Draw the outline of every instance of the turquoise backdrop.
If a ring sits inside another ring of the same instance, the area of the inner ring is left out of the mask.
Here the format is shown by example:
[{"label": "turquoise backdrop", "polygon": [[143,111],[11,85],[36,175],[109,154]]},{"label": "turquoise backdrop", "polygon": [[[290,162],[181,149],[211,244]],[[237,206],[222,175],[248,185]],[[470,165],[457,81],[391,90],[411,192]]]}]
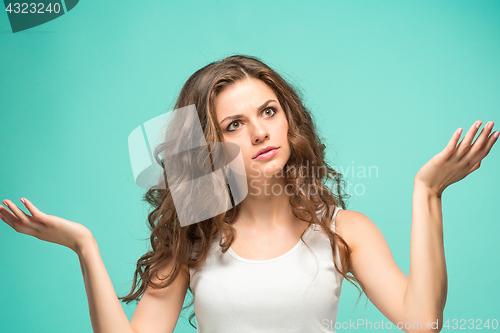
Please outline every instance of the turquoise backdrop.
[{"label": "turquoise backdrop", "polygon": [[[116,292],[121,296],[129,292],[136,261],[149,246],[146,219],[149,207],[140,200],[144,190],[134,184],[127,143],[128,134],[143,122],[172,109],[174,100],[186,79],[199,68],[233,54],[249,54],[261,58],[304,92],[306,106],[312,110],[322,136],[326,139],[328,160],[349,178],[351,198],[347,209],[363,212],[383,231],[398,266],[408,275],[409,264],[413,179],[419,168],[445,147],[454,131],[461,126],[466,131],[477,120],[498,122],[494,129],[500,129],[500,3],[496,1],[220,1],[126,1],[114,2],[82,0],[68,13],[42,25],[13,34],[5,10],[0,13],[0,197],[21,205],[19,198],[26,197],[42,211],[83,224],[93,232]],[[474,320],[474,325],[499,318],[500,234],[499,218],[500,148],[497,142],[479,169],[444,192],[443,203],[445,250],[449,282],[445,320]],[[92,332],[88,304],[77,254],[70,249],[18,233],[3,222],[0,226],[0,332]],[[358,291],[345,280],[337,320],[341,323],[360,320],[374,323],[388,320],[365,297],[354,307]],[[182,313],[174,333],[196,332],[187,322],[190,310]],[[130,320],[136,304],[121,305]],[[372,332],[362,324],[355,331]]]}]

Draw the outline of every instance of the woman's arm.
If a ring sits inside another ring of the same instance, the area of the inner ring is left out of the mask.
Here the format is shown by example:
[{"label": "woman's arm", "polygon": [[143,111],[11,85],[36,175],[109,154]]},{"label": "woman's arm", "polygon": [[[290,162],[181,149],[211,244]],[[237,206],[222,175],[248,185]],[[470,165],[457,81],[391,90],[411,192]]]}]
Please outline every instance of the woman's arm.
[{"label": "woman's arm", "polygon": [[441,330],[447,293],[447,275],[444,252],[443,235],[443,223],[441,201],[442,194],[447,187],[463,179],[468,175],[479,168],[481,162],[487,155],[498,138],[498,132],[489,135],[494,125],[491,121],[485,126],[472,146],[473,140],[481,125],[481,121],[476,121],[471,127],[461,142],[457,146],[462,130],[458,130],[454,133],[447,146],[420,169],[415,178],[414,183],[410,256],[410,271],[406,290],[403,301],[403,307],[408,319],[412,320],[420,314],[425,313],[426,322],[438,322],[437,329]]},{"label": "woman's arm", "polygon": [[91,232],[84,225],[55,216],[46,214],[40,211],[28,199],[20,198],[32,215],[27,215],[10,200],[4,200],[3,204],[7,207],[0,206],[0,218],[17,232],[32,236],[41,240],[62,245],[74,251],[79,257],[89,304],[91,320],[94,333],[135,333],[122,308],[101,258],[97,245]]},{"label": "woman's arm", "polygon": [[[174,332],[185,298],[189,283],[189,269],[185,266],[172,283],[168,286],[161,289],[154,289],[148,286],[136,307],[130,322],[126,316],[116,295],[111,281],[99,253],[97,243],[94,238],[90,237],[77,252],[80,262],[85,284],[89,307],[89,312],[94,333],[157,333]],[[173,263],[169,262],[164,264],[157,273],[163,278],[170,274],[173,268]],[[157,284],[164,282],[154,276],[152,281]]]},{"label": "woman's arm", "polygon": [[79,246],[76,252],[79,258],[87,296],[92,327],[94,333],[136,333],[132,327],[122,308],[99,252],[98,246],[93,236],[90,236]]},{"label": "woman's arm", "polygon": [[445,261],[443,238],[443,226],[441,197],[428,189],[417,180],[414,183],[410,251],[410,267],[407,287],[403,299],[403,307],[407,322],[421,322],[425,328],[430,323],[437,323],[437,329],[441,330],[443,319],[443,313],[446,301],[447,291],[447,273]]},{"label": "woman's arm", "polygon": [[27,215],[10,200],[4,200],[3,204],[7,207],[0,206],[0,218],[17,232],[32,236],[44,241],[62,245],[71,249],[78,255],[82,271],[90,309],[90,316],[94,333],[135,333],[124,312],[116,295],[112,284],[101,258],[97,244],[91,232],[84,225],[55,216],[43,213],[27,199],[21,198],[22,202],[26,205],[32,216]]},{"label": "woman's arm", "polygon": [[[433,332],[441,330],[447,291],[447,279],[443,245],[443,234],[441,200],[444,189],[478,169],[483,158],[487,155],[498,138],[498,131],[489,136],[493,126],[492,122],[486,125],[474,144],[470,146],[481,123],[476,122],[470,129],[461,143],[456,147],[462,131],[457,131],[452,137],[446,148],[424,165],[416,175],[414,183],[410,256],[410,272],[408,278],[401,270],[395,262],[389,247],[380,229],[364,214],[353,211],[343,210],[338,213],[336,220],[336,229],[351,248],[351,266],[348,270],[364,285],[367,297],[393,324],[406,332]],[[434,323],[438,320],[437,325],[429,327],[429,323]]]},{"label": "woman's arm", "polygon": [[[88,300],[90,317],[94,333],[156,333],[173,332],[182,308],[189,283],[189,268],[184,265],[182,271],[170,285],[161,289],[154,289],[148,286],[140,300],[129,323],[116,294],[100,255],[97,244],[90,230],[81,224],[41,212],[28,199],[20,198],[32,215],[27,215],[10,200],[3,200],[5,207],[0,204],[0,218],[17,232],[35,237],[41,240],[62,245],[71,249],[78,255],[84,280]],[[173,263],[162,263],[163,265],[159,270],[160,275],[167,275],[173,270]],[[157,284],[162,282],[155,276],[152,281]]]}]

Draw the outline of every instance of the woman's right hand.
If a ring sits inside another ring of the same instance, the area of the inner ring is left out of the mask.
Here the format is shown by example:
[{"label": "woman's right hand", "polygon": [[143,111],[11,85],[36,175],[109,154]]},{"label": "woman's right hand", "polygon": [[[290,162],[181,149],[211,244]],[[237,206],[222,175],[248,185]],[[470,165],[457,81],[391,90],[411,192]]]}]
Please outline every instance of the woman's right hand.
[{"label": "woman's right hand", "polygon": [[10,201],[4,200],[3,202],[11,211],[0,204],[0,218],[16,231],[20,233],[29,235],[45,241],[62,245],[71,249],[77,253],[83,244],[92,238],[92,234],[89,229],[82,225],[56,216],[48,215],[40,211],[27,199],[23,198],[26,207],[33,216],[27,215],[20,209]]}]

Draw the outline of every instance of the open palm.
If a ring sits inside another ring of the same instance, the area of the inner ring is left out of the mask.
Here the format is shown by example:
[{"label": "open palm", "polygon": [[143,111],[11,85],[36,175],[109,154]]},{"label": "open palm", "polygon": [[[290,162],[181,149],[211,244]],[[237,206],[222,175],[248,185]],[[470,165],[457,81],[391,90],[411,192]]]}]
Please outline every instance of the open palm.
[{"label": "open palm", "polygon": [[472,145],[471,144],[482,122],[477,120],[471,127],[463,139],[457,147],[457,143],[461,134],[461,130],[457,130],[453,135],[447,146],[441,152],[436,155],[420,169],[415,178],[415,182],[419,182],[440,196],[446,187],[454,183],[459,181],[480,167],[481,162],[488,154],[498,138],[499,132],[497,131],[489,135],[493,127],[494,123],[490,122],[483,128],[480,134]]},{"label": "open palm", "polygon": [[11,211],[0,205],[0,218],[16,231],[25,234],[35,237],[41,240],[62,245],[71,249],[76,252],[82,242],[86,240],[92,235],[89,229],[82,225],[56,216],[46,214],[40,211],[27,199],[24,199],[26,208],[31,212],[32,216],[26,214],[11,201],[5,200],[3,202]]}]

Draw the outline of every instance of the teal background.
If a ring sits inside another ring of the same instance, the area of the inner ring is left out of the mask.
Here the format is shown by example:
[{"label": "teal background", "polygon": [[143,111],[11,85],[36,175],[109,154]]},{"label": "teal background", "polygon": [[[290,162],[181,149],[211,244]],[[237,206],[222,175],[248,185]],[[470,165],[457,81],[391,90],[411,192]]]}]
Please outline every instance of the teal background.
[{"label": "teal background", "polygon": [[[346,173],[351,185],[348,209],[363,212],[380,227],[400,268],[408,275],[409,265],[413,179],[420,167],[445,147],[454,131],[461,126],[466,132],[475,120],[496,121],[500,127],[500,1],[303,1],[222,1],[200,2],[133,1],[109,2],[84,0],[61,18],[13,35],[5,11],[0,12],[0,196],[21,205],[19,198],[26,197],[42,211],[86,225],[93,233],[115,290],[121,297],[129,291],[136,261],[148,248],[146,218],[150,208],[140,200],[144,190],[135,185],[128,154],[127,139],[131,131],[145,121],[170,110],[184,82],[195,70],[223,57],[238,53],[256,55],[301,89],[327,143],[328,160]],[[500,320],[498,216],[500,147],[496,144],[479,169],[444,192],[443,201],[445,251],[449,283],[445,319]],[[92,332],[87,300],[77,255],[69,249],[18,233],[3,222],[0,226],[0,327],[1,332]],[[358,291],[344,280],[337,321],[388,321],[365,297],[354,307]],[[175,332],[196,332],[187,322],[191,309],[181,314]],[[379,171],[363,177],[358,175],[359,170],[373,166]],[[121,305],[130,320],[136,304]],[[360,326],[356,332],[373,331]]]}]

